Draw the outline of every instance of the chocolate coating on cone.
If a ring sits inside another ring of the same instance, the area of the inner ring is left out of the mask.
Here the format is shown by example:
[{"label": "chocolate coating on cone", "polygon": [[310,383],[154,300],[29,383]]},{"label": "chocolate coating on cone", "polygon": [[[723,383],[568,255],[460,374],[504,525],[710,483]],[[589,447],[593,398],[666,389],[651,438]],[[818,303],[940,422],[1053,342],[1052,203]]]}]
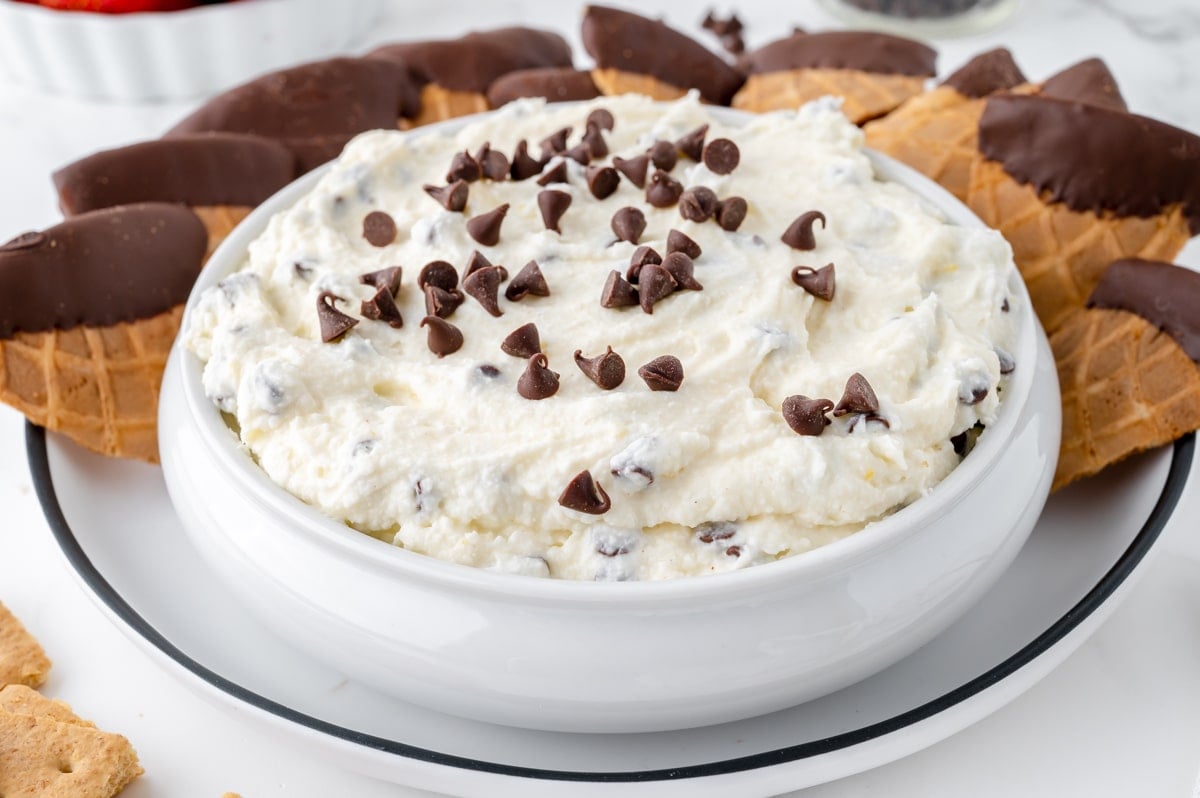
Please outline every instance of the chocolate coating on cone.
[{"label": "chocolate coating on cone", "polygon": [[812,68],[853,70],[881,74],[893,74],[915,76],[933,76],[936,71],[936,51],[920,42],[887,34],[855,31],[833,31],[813,34],[797,32],[786,38],[772,42],[745,55],[739,64],[747,74],[778,72]]},{"label": "chocolate coating on cone", "polygon": [[1105,108],[1037,96],[998,95],[988,99],[980,122],[979,147],[985,158],[999,162],[1012,178],[1049,194],[1049,201],[1061,201],[1075,211],[1113,211],[1117,216],[1146,218],[1162,214],[1170,205],[1181,204],[1193,235],[1200,231],[1200,137],[1156,120]]},{"label": "chocolate coating on cone", "polygon": [[492,82],[487,91],[489,106],[498,107],[519,98],[532,97],[544,97],[548,102],[581,101],[592,99],[600,95],[589,72],[566,67],[545,67],[519,70],[503,75]]},{"label": "chocolate coating on cone", "polygon": [[1120,91],[1115,78],[1104,62],[1097,58],[1091,58],[1080,62],[1056,74],[1045,81],[1038,92],[1043,96],[1066,100],[1071,100],[1119,111],[1127,111],[1128,107]]},{"label": "chocolate coating on cone", "polygon": [[474,32],[455,39],[398,43],[384,46],[369,53],[368,57],[403,65],[420,84],[432,83],[451,90],[485,94],[494,80],[510,72],[537,67],[571,67],[572,55],[567,42],[556,33],[523,27],[507,27],[481,32]]},{"label": "chocolate coating on cone", "polygon": [[256,136],[225,133],[212,133],[150,141],[96,153],[65,166],[52,175],[63,213],[69,216],[103,208],[146,202],[166,202],[197,206],[223,205],[256,206],[287,184],[296,176],[296,156],[279,142]]},{"label": "chocolate coating on cone", "polygon": [[1013,88],[1028,81],[1015,62],[1010,51],[1006,48],[997,48],[977,55],[945,79],[941,84],[950,87],[966,97],[981,98],[997,91]]},{"label": "chocolate coating on cone", "polygon": [[1113,262],[1105,271],[1088,301],[1088,306],[1128,311],[1139,316],[1168,333],[1192,360],[1200,366],[1200,273],[1168,263],[1138,259],[1124,259]]},{"label": "chocolate coating on cone", "polygon": [[698,42],[658,21],[613,8],[593,5],[586,8],[581,33],[585,48],[600,69],[615,69],[631,73],[650,76],[677,88],[697,88],[705,101],[727,106],[742,83],[741,75],[720,58]]},{"label": "chocolate coating on cone", "polygon": [[253,134],[278,140],[296,153],[303,171],[337,156],[348,140],[359,133],[373,129],[395,129],[398,118],[415,116],[419,108],[418,92],[407,71],[396,64],[372,59],[336,58],[303,65],[271,73],[218,95],[172,128],[166,137],[214,131]]},{"label": "chocolate coating on cone", "polygon": [[90,212],[75,217],[37,234],[23,236],[0,247],[0,338],[11,338],[15,332],[34,332],[88,326],[106,326],[153,317],[185,301],[204,260],[208,235],[198,217],[186,208],[174,204],[146,203]]}]

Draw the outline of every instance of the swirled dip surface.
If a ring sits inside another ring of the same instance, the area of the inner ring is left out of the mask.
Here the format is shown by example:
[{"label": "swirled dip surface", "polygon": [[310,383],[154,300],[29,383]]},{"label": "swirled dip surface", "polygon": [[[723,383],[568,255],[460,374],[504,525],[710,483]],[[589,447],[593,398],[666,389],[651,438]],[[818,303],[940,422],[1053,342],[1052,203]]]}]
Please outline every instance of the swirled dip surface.
[{"label": "swirled dip surface", "polygon": [[[876,180],[856,128],[825,101],[729,126],[691,98],[667,106],[627,96],[567,108],[520,101],[452,135],[373,132],[358,137],[308,195],[272,219],[240,270],[206,293],[188,319],[186,345],[203,360],[205,392],[235,420],[242,440],[272,480],[333,518],[415,552],[483,568],[573,579],[654,579],[732,570],[803,552],[846,535],[918,499],[961,461],[950,438],[994,419],[1015,333],[1011,251],[996,232],[952,226],[905,187]],[[682,155],[670,174],[686,188],[708,186],[721,198],[745,197],[748,213],[737,231],[684,219],[677,205],[655,208],[628,178],[606,200],[594,198],[581,165],[567,158],[567,183],[548,185],[572,197],[557,232],[547,229],[537,203],[537,179],[470,182],[466,213],[451,212],[422,190],[423,184],[444,185],[452,156],[486,143],[509,155],[523,138],[533,153],[551,132],[570,125],[574,146],[594,108],[611,110],[616,125],[602,134],[611,157],[634,158],[657,140],[675,141],[705,123],[708,141],[726,137],[740,148],[740,163],[726,175]],[[463,335],[462,348],[439,358],[430,349],[418,273],[428,261],[446,260],[462,274],[475,249],[514,276],[531,259],[538,263],[551,294],[509,301],[501,284],[496,317],[470,295],[448,319]],[[602,307],[599,297],[612,270],[625,274],[636,246],[615,237],[609,221],[626,205],[642,210],[647,224],[638,242],[666,255],[668,231],[679,230],[701,246],[693,274],[704,290],[677,290],[652,306]],[[848,380],[857,372],[878,396],[878,413],[831,414],[820,435],[797,435],[781,410],[794,394],[840,402]],[[500,351],[506,335],[534,322],[550,369],[560,375],[557,393],[534,401],[517,391],[528,362]],[[397,299],[403,327],[361,317],[359,304],[377,294],[359,275],[394,266],[404,267]],[[610,347],[624,359],[627,375],[617,388],[604,391],[575,365],[573,352],[592,358]],[[573,478],[586,469],[611,500],[608,511],[590,515],[558,501]],[[324,343],[316,306],[323,291],[345,299],[334,306],[360,321],[338,339]],[[637,369],[663,355],[677,357],[685,374],[677,391],[651,390]],[[836,294],[820,299],[791,280],[794,267],[836,265]],[[497,245],[481,246],[466,230],[466,220],[509,203]],[[795,249],[780,238],[797,217],[813,209],[826,216],[813,227],[814,250]],[[364,217],[377,210],[391,215],[395,241],[378,247],[364,238]]]}]

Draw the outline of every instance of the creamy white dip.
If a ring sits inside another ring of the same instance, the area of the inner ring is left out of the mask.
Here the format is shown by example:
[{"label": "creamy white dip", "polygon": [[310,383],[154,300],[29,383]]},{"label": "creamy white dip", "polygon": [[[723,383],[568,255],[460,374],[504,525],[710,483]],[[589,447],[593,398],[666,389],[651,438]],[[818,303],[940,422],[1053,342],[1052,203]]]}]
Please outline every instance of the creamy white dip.
[{"label": "creamy white dip", "polygon": [[[1009,246],[993,231],[955,227],[904,186],[875,180],[858,131],[827,101],[729,126],[692,98],[667,105],[624,96],[569,107],[522,100],[451,135],[374,132],[359,136],[306,197],[273,218],[241,269],[204,295],[186,323],[186,346],[203,361],[207,396],[234,419],[243,442],[273,481],[334,519],[413,551],[463,564],[514,573],[585,580],[657,579],[731,570],[794,555],[843,537],[923,496],[961,461],[949,439],[996,416],[1002,356],[1013,347],[1017,309],[1008,289],[1014,270]],[[443,185],[453,154],[487,143],[510,156],[519,138],[537,155],[539,140],[568,125],[575,145],[591,109],[611,110],[616,126],[603,134],[612,156],[634,157],[657,140],[674,141],[702,124],[740,148],[740,165],[726,176],[682,156],[671,175],[685,186],[745,198],[750,212],[736,232],[683,219],[677,207],[654,208],[628,179],[604,201],[589,194],[582,166],[568,160],[569,184],[548,186],[573,196],[558,233],[546,229],[537,205],[538,181],[473,181],[465,214],[447,211],[422,190],[423,184]],[[504,315],[494,318],[471,296],[447,320],[463,332],[463,348],[440,359],[427,346],[417,274],[431,260],[449,261],[461,274],[474,249],[513,274],[536,259],[552,295],[498,301]],[[625,205],[641,208],[648,223],[640,241],[664,255],[667,232],[679,229],[702,247],[694,272],[704,290],[673,293],[645,314],[639,307],[603,308],[598,300],[610,271],[626,272],[635,245],[615,239],[609,220]],[[358,276],[398,264],[404,271],[397,301],[404,327],[363,319],[338,341],[323,343],[315,305],[324,290],[346,299],[336,306],[354,317],[376,291]],[[785,398],[797,394],[837,401],[855,372],[863,374],[879,399],[881,423],[855,413],[835,418],[819,437],[796,434],[780,413]],[[551,369],[561,374],[558,393],[537,402],[522,397],[515,386],[527,363],[500,351],[505,335],[535,322]],[[610,345],[624,360],[628,375],[616,390],[600,390],[572,361],[575,349],[594,357]],[[569,482],[586,469],[611,498],[611,509],[595,516],[566,508],[557,501]],[[651,391],[637,373],[639,366],[668,353],[680,359],[685,377],[677,392]],[[790,279],[793,267],[836,264],[836,294],[831,302],[813,297]],[[497,246],[482,247],[466,233],[465,220],[510,203]],[[797,215],[821,210],[813,251],[792,249],[779,238]],[[388,247],[371,246],[363,237],[363,218],[378,209],[392,216],[399,234]]]}]

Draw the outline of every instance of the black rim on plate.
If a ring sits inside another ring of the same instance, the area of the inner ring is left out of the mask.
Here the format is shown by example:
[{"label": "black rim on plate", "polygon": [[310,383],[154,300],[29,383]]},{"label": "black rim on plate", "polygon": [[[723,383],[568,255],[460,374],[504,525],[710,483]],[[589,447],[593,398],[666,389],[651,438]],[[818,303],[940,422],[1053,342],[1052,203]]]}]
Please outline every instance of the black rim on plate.
[{"label": "black rim on plate", "polygon": [[927,703],[874,724],[826,738],[746,756],[670,769],[612,772],[565,771],[517,766],[443,753],[355,731],[298,712],[247,689],[200,664],[173,645],[131,607],[102,576],[85,553],[65,517],[56,494],[48,458],[45,429],[27,423],[26,434],[27,457],[39,501],[53,534],[71,565],[101,600],[131,629],[192,674],[238,700],[290,722],[363,747],[438,765],[530,779],[584,782],[643,782],[688,779],[747,771],[792,762],[851,747],[894,732],[934,716],[996,684],[1035,660],[1082,623],[1125,581],[1155,542],[1181,497],[1194,456],[1195,436],[1194,432],[1175,442],[1171,464],[1159,498],[1135,538],[1104,576],[1075,606],[1019,651],[986,672]]}]

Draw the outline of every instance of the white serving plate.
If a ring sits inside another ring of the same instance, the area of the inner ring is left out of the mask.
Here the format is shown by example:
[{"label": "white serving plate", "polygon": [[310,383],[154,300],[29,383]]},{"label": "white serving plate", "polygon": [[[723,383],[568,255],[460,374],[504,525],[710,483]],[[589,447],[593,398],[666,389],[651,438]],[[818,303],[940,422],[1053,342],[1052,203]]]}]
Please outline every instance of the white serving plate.
[{"label": "white serving plate", "polygon": [[116,15],[59,11],[9,0],[0,0],[0,71],[21,85],[70,97],[127,102],[189,99],[222,90],[260,74],[304,61],[314,61],[340,52],[371,28],[381,9],[381,0],[248,0],[171,12],[123,14]]},{"label": "white serving plate", "polygon": [[1075,650],[1113,611],[1139,576],[1179,498],[1194,458],[1195,436],[1128,461],[1053,497],[1015,563],[977,605],[944,633],[899,663],[866,681],[790,710],[730,724],[685,731],[629,735],[574,735],[503,728],[442,715],[373,692],[290,648],[239,608],[191,547],[168,499],[158,468],[101,458],[31,426],[26,437],[30,466],[42,506],[75,577],[113,622],[170,672],[213,702],[313,755],[382,779],[462,796],[763,796],[823,783],[887,763],[942,740],[996,710],[1029,688]]}]

